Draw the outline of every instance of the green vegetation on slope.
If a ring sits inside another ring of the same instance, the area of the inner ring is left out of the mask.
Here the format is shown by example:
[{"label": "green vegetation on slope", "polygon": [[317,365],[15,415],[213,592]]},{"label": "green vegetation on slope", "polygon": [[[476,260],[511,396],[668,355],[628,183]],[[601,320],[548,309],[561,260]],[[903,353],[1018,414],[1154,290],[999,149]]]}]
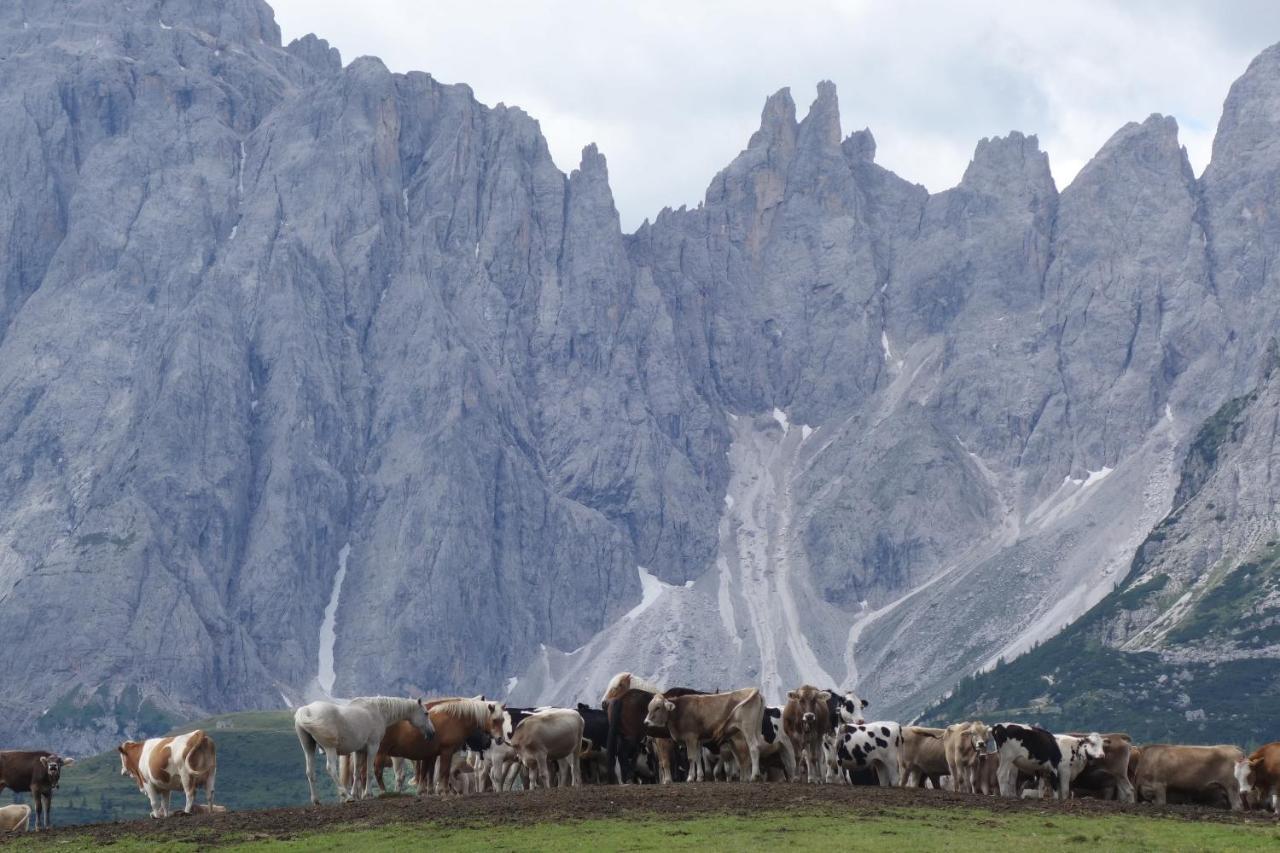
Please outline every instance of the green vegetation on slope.
[{"label": "green vegetation on slope", "polygon": [[[174,734],[202,728],[214,738],[217,746],[218,765],[215,800],[233,810],[305,804],[308,798],[301,753],[289,711],[233,713],[195,722],[173,730]],[[131,778],[121,776],[119,755],[113,751],[79,761],[64,771],[61,786],[54,800],[55,821],[61,825],[146,817],[150,805]],[[324,776],[318,780],[323,796],[333,798],[333,784]],[[180,807],[184,799],[180,792],[174,795],[173,804]]]},{"label": "green vegetation on slope", "polygon": [[[923,809],[884,809],[872,814],[797,811],[769,812],[748,817],[730,816],[683,818],[672,816],[637,819],[560,820],[538,824],[461,827],[425,823],[309,834],[286,840],[240,841],[221,848],[230,851],[269,851],[273,853],[338,850],[395,851],[410,849],[446,849],[454,851],[533,851],[662,850],[737,850],[784,845],[790,850],[985,851],[996,849],[1102,849],[1112,851],[1274,850],[1280,835],[1274,826],[1206,823],[1125,815],[1096,817],[1035,813],[1003,813],[963,808]],[[198,832],[195,839],[164,844],[165,850],[184,851],[228,838],[200,838]],[[118,851],[155,849],[155,841],[120,839],[111,846]],[[65,850],[90,850],[94,842],[76,840],[58,845]],[[16,849],[35,848],[37,840],[20,842]]]}]

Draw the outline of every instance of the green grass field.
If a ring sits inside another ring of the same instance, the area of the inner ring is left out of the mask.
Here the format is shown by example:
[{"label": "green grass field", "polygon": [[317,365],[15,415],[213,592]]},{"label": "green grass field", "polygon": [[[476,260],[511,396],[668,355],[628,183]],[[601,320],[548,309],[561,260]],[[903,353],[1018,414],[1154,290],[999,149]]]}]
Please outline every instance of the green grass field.
[{"label": "green grass field", "polygon": [[[567,821],[521,825],[459,827],[419,824],[298,835],[288,840],[241,840],[226,836],[200,838],[198,831],[186,840],[160,843],[120,838],[113,841],[112,850],[194,850],[216,842],[222,850],[269,851],[396,851],[425,847],[455,851],[539,851],[660,850],[740,850],[764,846],[791,850],[980,851],[998,850],[1217,851],[1276,849],[1280,842],[1280,829],[1273,825],[1246,826],[1131,816],[1085,817],[1019,813],[1003,814],[974,809],[944,808],[936,809],[886,809],[874,814],[793,811],[749,817],[638,818]],[[94,850],[95,841],[58,839],[61,850]],[[30,837],[15,843],[16,850],[47,846]]]}]

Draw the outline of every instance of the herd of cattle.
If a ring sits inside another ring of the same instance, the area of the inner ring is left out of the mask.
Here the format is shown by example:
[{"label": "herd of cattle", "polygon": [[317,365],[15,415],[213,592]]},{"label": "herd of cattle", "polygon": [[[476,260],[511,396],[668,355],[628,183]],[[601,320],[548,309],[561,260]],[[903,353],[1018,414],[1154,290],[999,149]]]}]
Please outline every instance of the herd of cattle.
[{"label": "herd of cattle", "polygon": [[[1267,744],[1248,756],[1235,746],[1135,745],[1125,733],[1052,733],[1035,725],[971,721],[935,728],[864,719],[867,702],[855,694],[805,685],[789,693],[785,707],[768,707],[758,688],[710,693],[684,688],[662,689],[630,673],[619,673],[610,683],[598,708],[581,703],[575,708],[513,708],[481,697],[423,700],[365,696],[346,703],[313,702],[294,711],[295,730],[303,749],[312,803],[320,803],[315,784],[315,755],[320,748],[341,801],[371,796],[374,783],[385,792],[384,772],[392,767],[397,791],[403,791],[411,764],[418,793],[466,793],[600,782],[795,781],[921,787],[1012,797],[1089,796],[1132,802],[1197,802],[1237,809],[1269,806],[1280,815],[1280,742]],[[216,748],[211,737],[199,730],[183,735],[120,744],[121,769],[150,800],[152,818],[168,816],[172,792],[185,793],[184,813],[215,811]],[[37,828],[50,826],[50,804],[63,767],[73,763],[51,752],[0,752],[0,788],[32,793]],[[32,807],[17,804],[0,808],[0,832],[28,828]],[[205,790],[205,804],[195,803],[198,790]]]}]

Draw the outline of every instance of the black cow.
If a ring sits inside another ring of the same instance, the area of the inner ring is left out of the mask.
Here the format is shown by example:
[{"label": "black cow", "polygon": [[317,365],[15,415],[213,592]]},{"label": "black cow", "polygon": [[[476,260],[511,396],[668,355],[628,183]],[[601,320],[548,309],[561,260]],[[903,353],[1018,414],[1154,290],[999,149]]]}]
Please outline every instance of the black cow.
[{"label": "black cow", "polygon": [[997,777],[1001,796],[1018,798],[1021,794],[1018,777],[1019,771],[1032,777],[1047,779],[1052,788],[1058,790],[1060,773],[1070,771],[1063,764],[1063,753],[1056,736],[1041,727],[1007,723],[994,725],[991,730],[999,762]]},{"label": "black cow", "polygon": [[52,793],[59,785],[62,768],[71,765],[73,761],[47,751],[0,751],[0,791],[7,787],[18,793],[31,793],[37,830],[41,828],[43,816],[43,829],[51,828],[51,803]]}]

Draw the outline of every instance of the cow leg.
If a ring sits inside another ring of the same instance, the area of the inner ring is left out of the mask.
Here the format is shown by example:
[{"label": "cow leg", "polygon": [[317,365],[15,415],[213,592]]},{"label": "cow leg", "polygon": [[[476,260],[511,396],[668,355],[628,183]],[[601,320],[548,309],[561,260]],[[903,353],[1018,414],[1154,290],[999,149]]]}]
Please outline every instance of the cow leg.
[{"label": "cow leg", "polygon": [[1231,811],[1243,811],[1243,804],[1238,785],[1227,785],[1227,793]]},{"label": "cow leg", "polygon": [[192,814],[196,799],[196,784],[194,779],[187,775],[182,780],[183,791],[185,802],[183,812],[188,815]]},{"label": "cow leg", "polygon": [[1122,802],[1133,803],[1136,801],[1135,790],[1124,773],[1117,778],[1115,778],[1115,798]]},{"label": "cow leg", "polygon": [[689,768],[687,781],[694,782],[701,782],[705,780],[706,769],[699,741],[696,736],[690,736],[685,738],[686,751],[689,763]]},{"label": "cow leg", "polygon": [[164,817],[164,803],[160,792],[154,784],[148,783],[145,788],[151,807],[151,818],[156,819]]},{"label": "cow leg", "polygon": [[759,741],[753,736],[747,738],[747,747],[749,755],[751,768],[751,781],[756,782],[763,781],[763,775],[760,765],[760,748]]}]

